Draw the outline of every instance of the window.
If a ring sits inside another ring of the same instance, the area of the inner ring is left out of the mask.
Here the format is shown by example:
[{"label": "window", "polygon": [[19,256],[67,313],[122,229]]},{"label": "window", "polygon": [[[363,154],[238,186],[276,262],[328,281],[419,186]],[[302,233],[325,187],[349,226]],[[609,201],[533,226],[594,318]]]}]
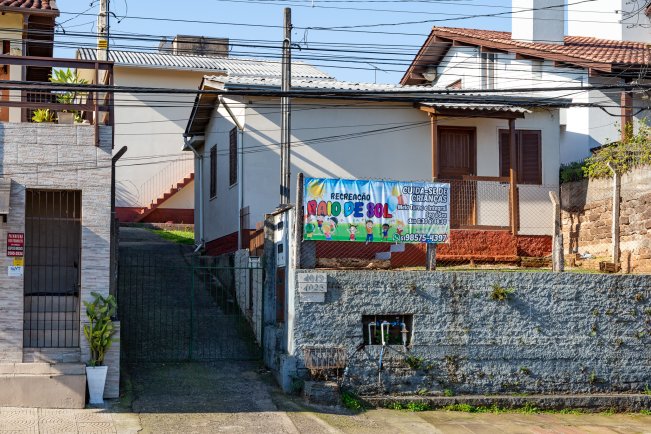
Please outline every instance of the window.
[{"label": "window", "polygon": [[[516,152],[518,177],[517,182],[520,184],[542,184],[542,162],[541,139],[541,131],[537,130],[516,130],[515,134],[516,144]],[[510,165],[509,130],[500,130],[500,176],[509,177]]]},{"label": "window", "polygon": [[231,186],[237,183],[237,173],[238,169],[237,154],[237,129],[233,128],[230,132],[229,139],[229,180]]},{"label": "window", "polygon": [[457,80],[445,87],[447,88],[445,89],[458,90],[462,89],[462,80],[460,79],[458,80]]},{"label": "window", "polygon": [[533,60],[532,63],[532,76],[533,80],[539,81],[542,80],[543,74],[543,70],[544,62],[541,60]]},{"label": "window", "polygon": [[214,145],[210,150],[210,198],[216,197],[217,193],[217,145]]},{"label": "window", "polygon": [[497,55],[494,53],[481,53],[481,83],[482,89],[495,89],[495,74]]}]

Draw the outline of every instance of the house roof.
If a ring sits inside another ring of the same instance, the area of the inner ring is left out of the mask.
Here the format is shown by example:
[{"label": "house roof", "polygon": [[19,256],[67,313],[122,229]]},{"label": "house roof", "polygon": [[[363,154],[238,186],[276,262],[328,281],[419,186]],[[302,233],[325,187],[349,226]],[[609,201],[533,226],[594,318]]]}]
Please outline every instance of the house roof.
[{"label": "house roof", "polygon": [[[402,92],[408,93],[432,91],[433,87],[429,86],[406,86],[387,84],[377,84],[342,81],[334,79],[318,79],[304,78],[302,79],[293,79],[291,84],[292,90],[318,90],[342,92],[348,91],[355,92],[363,91],[366,92]],[[238,88],[261,89],[279,88],[281,85],[281,79],[276,77],[234,76],[225,77],[221,76],[206,76],[203,80],[220,84],[226,89],[233,90]]]},{"label": "house roof", "polygon": [[[561,98],[550,99],[499,95],[486,95],[450,92],[444,89],[428,86],[408,86],[349,82],[332,79],[293,79],[291,90],[293,98],[308,98],[367,101],[374,102],[393,102],[413,105],[417,109],[443,116],[470,117],[521,118],[531,111],[527,108],[542,105],[549,107],[567,107],[571,101]],[[186,137],[201,136],[211,117],[211,114],[221,95],[242,96],[258,96],[279,97],[281,79],[264,77],[216,76],[205,76],[196,99],[185,133]]]},{"label": "house roof", "polygon": [[11,11],[23,13],[28,13],[52,15],[58,16],[59,12],[55,0],[0,0],[0,11]]},{"label": "house roof", "polygon": [[563,44],[511,40],[511,32],[445,27],[434,27],[425,43],[410,66],[401,82],[405,84],[418,84],[425,81],[421,74],[429,66],[437,66],[452,46],[466,45],[481,47],[483,50],[514,53],[525,58],[529,58],[549,60],[572,66],[585,68],[595,73],[623,72],[639,78],[640,70],[645,70],[651,61],[651,45],[637,42],[612,40],[578,36],[566,36]]},{"label": "house roof", "polygon": [[[188,55],[177,55],[169,53],[153,52],[119,51],[110,50],[108,59],[114,61],[116,66],[127,66],[145,68],[200,71],[236,75],[263,77],[281,77],[281,62],[276,60],[265,60],[246,58]],[[325,79],[330,78],[329,74],[303,62],[292,62],[292,76],[299,78],[304,77]],[[84,60],[96,60],[96,49],[82,48],[77,51],[77,57]]]}]

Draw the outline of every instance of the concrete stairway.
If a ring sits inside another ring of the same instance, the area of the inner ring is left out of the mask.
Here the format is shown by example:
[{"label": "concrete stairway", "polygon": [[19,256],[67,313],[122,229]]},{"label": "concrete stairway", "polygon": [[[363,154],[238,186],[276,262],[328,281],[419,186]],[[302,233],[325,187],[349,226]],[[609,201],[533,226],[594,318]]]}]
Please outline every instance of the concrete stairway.
[{"label": "concrete stairway", "polygon": [[179,182],[171,188],[160,197],[156,201],[152,203],[147,207],[141,210],[139,215],[135,218],[134,222],[142,222],[145,218],[151,214],[170,198],[180,191],[194,180],[195,175],[192,173]]}]

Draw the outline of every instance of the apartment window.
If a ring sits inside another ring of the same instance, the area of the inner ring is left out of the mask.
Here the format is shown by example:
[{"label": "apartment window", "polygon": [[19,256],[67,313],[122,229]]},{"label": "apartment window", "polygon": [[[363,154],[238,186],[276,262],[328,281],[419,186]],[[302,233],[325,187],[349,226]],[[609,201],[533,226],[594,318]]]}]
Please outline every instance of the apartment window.
[{"label": "apartment window", "polygon": [[458,80],[457,80],[447,86],[446,85],[446,89],[455,90],[461,90],[462,88],[462,80],[460,79]]},{"label": "apartment window", "polygon": [[[517,182],[520,184],[542,184],[542,161],[541,138],[541,131],[537,130],[515,130],[517,167],[518,177]],[[510,169],[510,157],[509,134],[509,130],[500,130],[500,176],[508,177]]]},{"label": "apartment window", "polygon": [[237,173],[238,169],[237,154],[237,129],[233,128],[230,132],[229,139],[229,180],[231,186],[237,183]]},{"label": "apartment window", "polygon": [[210,198],[216,197],[217,193],[217,145],[214,145],[210,150]]},{"label": "apartment window", "polygon": [[481,81],[482,89],[495,89],[495,76],[497,55],[494,53],[481,53]]}]

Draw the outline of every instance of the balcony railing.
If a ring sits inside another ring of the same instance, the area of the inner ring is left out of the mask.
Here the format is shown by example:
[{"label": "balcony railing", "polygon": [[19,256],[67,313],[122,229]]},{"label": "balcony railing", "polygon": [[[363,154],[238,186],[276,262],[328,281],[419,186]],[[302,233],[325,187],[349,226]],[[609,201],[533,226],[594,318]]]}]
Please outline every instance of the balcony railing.
[{"label": "balcony railing", "polygon": [[[56,114],[64,111],[75,112],[82,121],[95,126],[95,132],[96,144],[99,144],[99,125],[113,126],[114,118],[114,99],[113,92],[107,92],[99,88],[101,85],[112,86],[114,82],[113,67],[113,62],[103,61],[91,61],[68,59],[0,55],[0,65],[11,66],[18,66],[22,68],[21,77],[25,76],[24,70],[28,68],[50,69],[55,68],[67,68],[79,71],[89,71],[83,75],[92,75],[89,85],[64,85],[47,82],[26,82],[13,78],[9,67],[9,80],[0,80],[0,108],[19,108],[21,113],[20,118],[12,118],[10,113],[4,121],[21,122],[31,122],[34,111],[40,109],[48,109]],[[57,101],[57,94],[65,91],[76,92],[77,96],[72,104],[62,104]]]}]

